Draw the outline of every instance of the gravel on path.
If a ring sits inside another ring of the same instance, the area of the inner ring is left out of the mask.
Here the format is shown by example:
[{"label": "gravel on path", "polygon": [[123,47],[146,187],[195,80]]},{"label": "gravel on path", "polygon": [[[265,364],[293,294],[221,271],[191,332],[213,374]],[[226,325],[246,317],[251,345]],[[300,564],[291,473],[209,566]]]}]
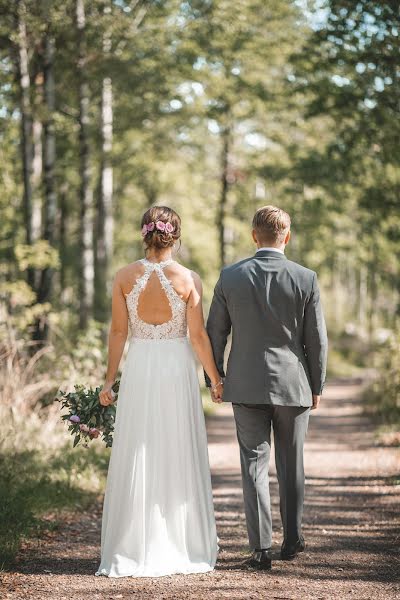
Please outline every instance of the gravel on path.
[{"label": "gravel on path", "polygon": [[231,406],[226,404],[217,407],[214,415],[208,418],[207,424],[218,534],[220,538],[220,553],[216,569],[208,574],[146,578],[126,578],[116,579],[93,576],[99,561],[101,511],[102,499],[86,514],[65,514],[59,527],[39,540],[32,540],[23,544],[12,571],[0,573],[0,598],[7,600],[110,600],[122,599],[145,600],[245,600],[258,599],[285,600],[341,600],[345,598],[356,600],[392,600],[400,598],[400,521],[399,517],[400,479],[399,475],[400,457],[399,449],[380,446],[374,434],[374,427],[364,414],[358,398],[362,388],[361,381],[338,381],[326,386],[321,408],[312,412],[305,454],[306,476],[306,493],[304,527],[307,549],[293,562],[279,561],[279,552],[282,536],[279,515],[279,500],[274,465],[271,463],[271,491],[274,525],[273,551],[274,558],[272,571],[259,573],[246,570],[243,563],[249,557],[244,515],[238,450]]}]

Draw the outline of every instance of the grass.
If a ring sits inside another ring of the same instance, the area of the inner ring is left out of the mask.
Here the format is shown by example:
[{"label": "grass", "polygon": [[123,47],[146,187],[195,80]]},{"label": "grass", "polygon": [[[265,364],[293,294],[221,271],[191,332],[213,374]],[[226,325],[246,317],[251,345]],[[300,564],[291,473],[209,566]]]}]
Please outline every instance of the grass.
[{"label": "grass", "polygon": [[[69,446],[60,448],[47,455],[41,449],[17,452],[4,452],[0,456],[0,571],[11,566],[22,539],[39,535],[45,529],[57,527],[57,516],[64,510],[85,510],[91,505],[104,486],[108,462],[109,452],[95,447],[74,449]],[[50,511],[55,514],[55,520],[48,521],[43,518]]]},{"label": "grass", "polygon": [[60,418],[60,404],[52,401],[59,386],[63,389],[71,388],[71,383],[84,381],[89,385],[99,380],[103,366],[102,345],[98,331],[88,331],[86,337],[74,342],[68,339],[68,347],[55,348],[50,344],[35,352],[16,327],[12,327],[7,320],[7,327],[0,325],[0,420],[2,431],[0,442],[0,571],[11,566],[23,539],[38,535],[45,530],[56,528],[63,511],[79,511],[87,509],[104,489],[110,451],[99,441],[92,443],[89,448],[72,448],[72,440]]}]

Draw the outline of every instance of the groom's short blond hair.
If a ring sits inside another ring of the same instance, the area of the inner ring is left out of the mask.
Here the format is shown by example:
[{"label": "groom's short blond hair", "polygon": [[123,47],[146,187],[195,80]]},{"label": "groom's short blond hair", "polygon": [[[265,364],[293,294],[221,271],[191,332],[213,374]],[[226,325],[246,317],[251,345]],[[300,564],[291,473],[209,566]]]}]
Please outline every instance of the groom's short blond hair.
[{"label": "groom's short blond hair", "polygon": [[258,209],[254,215],[252,225],[260,241],[266,244],[269,243],[282,243],[284,240],[286,235],[290,228],[291,222],[290,215],[283,210],[275,206],[268,205]]}]

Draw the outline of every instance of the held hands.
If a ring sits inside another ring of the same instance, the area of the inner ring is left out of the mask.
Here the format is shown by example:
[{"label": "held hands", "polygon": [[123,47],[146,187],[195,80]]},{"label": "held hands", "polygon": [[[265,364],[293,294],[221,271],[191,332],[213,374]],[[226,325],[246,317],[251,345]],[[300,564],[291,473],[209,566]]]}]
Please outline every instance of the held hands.
[{"label": "held hands", "polygon": [[321,397],[320,395],[312,395],[313,403],[311,407],[311,410],[317,409],[318,408],[320,403]]},{"label": "held hands", "polygon": [[210,393],[212,401],[216,403],[222,403],[223,399],[223,389],[224,383],[222,379],[210,386]]},{"label": "held hands", "polygon": [[114,401],[114,393],[111,387],[115,384],[112,382],[106,382],[103,386],[103,387],[99,394],[99,401],[102,406],[107,406],[113,403]]}]

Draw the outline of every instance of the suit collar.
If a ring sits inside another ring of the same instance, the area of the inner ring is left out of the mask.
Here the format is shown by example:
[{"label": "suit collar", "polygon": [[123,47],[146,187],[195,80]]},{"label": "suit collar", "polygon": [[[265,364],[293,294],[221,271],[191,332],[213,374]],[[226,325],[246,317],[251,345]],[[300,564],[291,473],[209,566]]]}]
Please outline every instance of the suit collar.
[{"label": "suit collar", "polygon": [[276,250],[272,250],[267,249],[269,250],[260,250],[256,252],[255,257],[256,258],[279,258],[286,259],[287,257],[282,253]]}]

